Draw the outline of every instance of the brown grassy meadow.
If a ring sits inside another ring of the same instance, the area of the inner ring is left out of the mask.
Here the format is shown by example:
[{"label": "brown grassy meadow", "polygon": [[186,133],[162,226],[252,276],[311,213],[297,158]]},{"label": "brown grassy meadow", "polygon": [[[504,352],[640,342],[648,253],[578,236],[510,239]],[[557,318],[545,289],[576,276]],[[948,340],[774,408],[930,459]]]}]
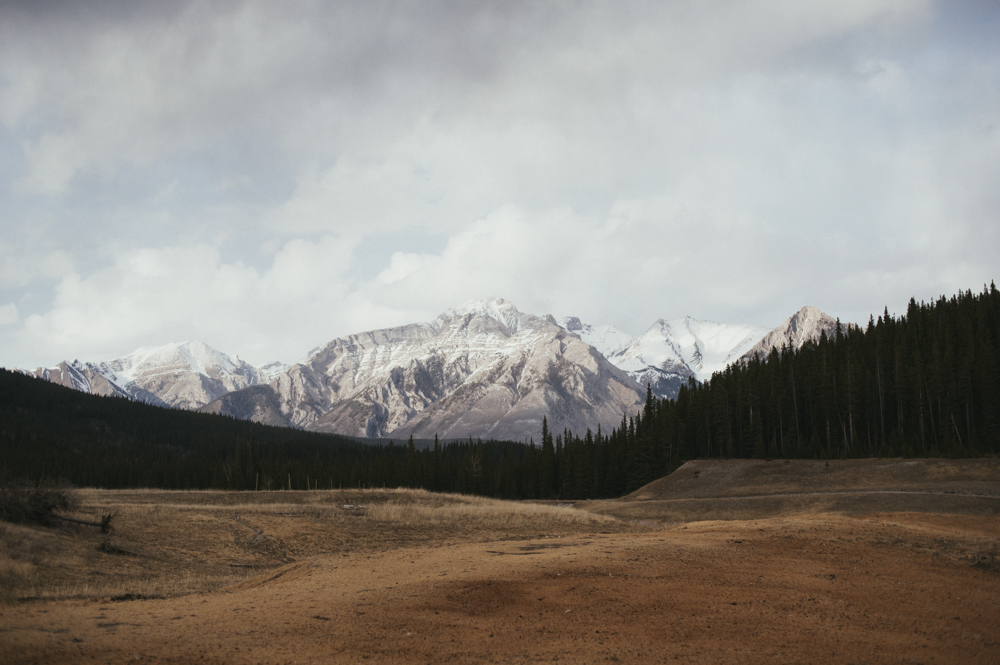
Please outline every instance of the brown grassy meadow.
[{"label": "brown grassy meadow", "polygon": [[338,490],[255,492],[130,490],[110,491],[78,490],[79,509],[70,515],[91,520],[106,512],[114,513],[112,534],[103,535],[95,528],[69,524],[53,529],[0,522],[0,580],[5,601],[113,597],[129,594],[147,597],[173,596],[216,589],[293,561],[314,556],[368,553],[425,544],[441,547],[459,542],[485,542],[561,536],[594,531],[623,532],[637,529],[626,521],[560,506],[502,501],[470,496],[436,494],[420,490]]},{"label": "brown grassy meadow", "polygon": [[394,662],[665,662],[1000,663],[1000,467],[997,460],[880,460],[825,462],[697,461],[621,500],[567,505],[503,501],[405,490],[269,492],[254,493],[79,490],[79,518],[114,510],[113,533],[75,524],[49,528],[0,523],[0,662]]}]

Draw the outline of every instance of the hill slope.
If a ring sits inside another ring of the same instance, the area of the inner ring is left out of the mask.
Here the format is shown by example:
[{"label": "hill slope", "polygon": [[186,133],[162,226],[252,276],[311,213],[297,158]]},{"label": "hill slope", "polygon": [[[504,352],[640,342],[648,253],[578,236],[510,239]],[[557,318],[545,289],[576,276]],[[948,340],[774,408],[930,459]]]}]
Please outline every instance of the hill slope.
[{"label": "hill slope", "polygon": [[649,519],[684,522],[717,519],[744,520],[828,512],[859,514],[886,512],[913,512],[1000,515],[1000,459],[894,459],[806,460],[694,460],[683,465],[669,475],[654,481],[617,501],[583,502],[577,505],[599,513],[631,519]]}]

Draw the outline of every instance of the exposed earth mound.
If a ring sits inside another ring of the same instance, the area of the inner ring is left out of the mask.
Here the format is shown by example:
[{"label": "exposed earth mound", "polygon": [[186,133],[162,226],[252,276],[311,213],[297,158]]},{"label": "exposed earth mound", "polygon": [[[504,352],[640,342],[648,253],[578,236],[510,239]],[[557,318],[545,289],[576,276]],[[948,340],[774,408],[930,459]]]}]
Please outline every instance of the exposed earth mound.
[{"label": "exposed earth mound", "polygon": [[852,514],[907,511],[1000,516],[1000,459],[892,459],[815,460],[697,460],[686,463],[671,474],[647,485],[618,501],[584,501],[577,506],[594,512],[634,519],[653,519],[668,522],[682,522],[706,519],[755,519],[825,512]]}]

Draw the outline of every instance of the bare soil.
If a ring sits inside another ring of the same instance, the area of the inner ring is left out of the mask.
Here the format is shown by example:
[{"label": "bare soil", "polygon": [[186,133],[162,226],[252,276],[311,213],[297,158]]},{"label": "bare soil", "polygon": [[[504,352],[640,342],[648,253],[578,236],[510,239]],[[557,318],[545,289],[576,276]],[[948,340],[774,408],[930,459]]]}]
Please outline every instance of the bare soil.
[{"label": "bare soil", "polygon": [[888,512],[917,512],[1000,516],[1000,459],[898,459],[819,460],[696,460],[687,463],[671,474],[649,484],[620,500],[579,502],[575,506],[591,512],[635,520],[647,519],[670,523],[717,519],[741,520],[822,513],[858,514]]},{"label": "bare soil", "polygon": [[[0,608],[0,661],[12,663],[89,662],[241,663],[634,662],[743,663],[1000,663],[1000,520],[995,511],[1000,481],[986,467],[945,472],[956,484],[928,482],[925,466],[900,483],[926,482],[920,492],[898,495],[922,502],[971,494],[967,503],[947,504],[952,510],[859,511],[869,499],[858,496],[845,512],[803,513],[790,495],[857,490],[867,474],[855,468],[855,480],[824,486],[794,481],[790,470],[752,488],[757,473],[704,462],[698,480],[710,479],[710,465],[717,465],[719,478],[672,500],[656,487],[616,502],[593,502],[603,515],[581,509],[435,495],[424,492],[226,494],[222,493],[90,492],[84,504],[91,510],[115,505],[122,514],[117,533],[105,539],[78,527],[36,531],[59,542],[47,554],[68,561],[61,573],[39,548],[32,587],[9,571],[6,583],[18,589]],[[712,493],[756,497],[774,487],[768,509],[746,518],[670,521],[679,511],[666,502],[710,501]],[[16,563],[33,542],[29,533],[5,532],[8,559]],[[80,576],[123,578],[132,592],[108,582],[82,588]],[[639,519],[621,519],[635,506],[645,507]]]},{"label": "bare soil", "polygon": [[748,495],[785,495],[794,493],[841,492],[920,492],[936,495],[984,495],[996,498],[1000,492],[1000,458],[952,459],[874,459],[828,460],[695,460],[687,463],[673,473],[649,484],[625,497],[624,501],[635,501],[690,498],[733,497]]}]

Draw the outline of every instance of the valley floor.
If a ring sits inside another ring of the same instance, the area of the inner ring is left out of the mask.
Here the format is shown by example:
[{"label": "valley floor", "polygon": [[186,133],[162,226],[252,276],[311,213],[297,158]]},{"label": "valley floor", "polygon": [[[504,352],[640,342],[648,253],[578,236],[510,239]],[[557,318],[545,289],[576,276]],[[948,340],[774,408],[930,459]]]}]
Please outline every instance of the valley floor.
[{"label": "valley floor", "polygon": [[[747,519],[666,524],[652,520],[628,522],[572,508],[508,503],[419,492],[313,493],[263,499],[223,493],[166,493],[112,493],[90,492],[87,502],[116,504],[122,512],[118,534],[111,539],[73,528],[57,535],[88,547],[78,560],[50,544],[50,549],[87,578],[117,577],[87,584],[69,574],[59,585],[26,589],[0,606],[0,661],[11,663],[93,662],[230,663],[386,662],[391,663],[677,662],[703,663],[1000,663],[1000,517],[994,514],[949,514],[929,512],[783,514]],[[5,539],[27,535],[8,525]],[[49,574],[45,558],[37,558],[38,570]]]}]

